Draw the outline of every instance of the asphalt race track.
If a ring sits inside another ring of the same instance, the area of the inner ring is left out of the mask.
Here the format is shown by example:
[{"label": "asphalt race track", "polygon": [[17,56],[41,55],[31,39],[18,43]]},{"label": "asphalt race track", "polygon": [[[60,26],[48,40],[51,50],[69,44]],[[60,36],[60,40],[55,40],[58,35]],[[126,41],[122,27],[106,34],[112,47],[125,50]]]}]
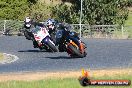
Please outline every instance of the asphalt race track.
[{"label": "asphalt race track", "polygon": [[97,69],[116,68],[131,68],[132,66],[132,40],[121,40],[103,39],[83,39],[83,40],[87,45],[87,53],[88,53],[87,57],[83,58],[70,58],[67,53],[63,52],[65,53],[56,52],[58,53],[52,53],[43,51],[39,51],[39,49],[34,49],[32,45],[32,41],[28,40],[25,39],[25,37],[21,37],[13,36],[12,37],[8,36],[1,36],[0,39],[0,52],[2,52],[12,54],[18,56],[19,58],[18,60],[12,63],[4,64],[0,64],[0,73],[10,72],[14,72],[33,71],[56,71],[63,70],[61,71],[70,70],[81,70],[81,68],[92,69]]}]

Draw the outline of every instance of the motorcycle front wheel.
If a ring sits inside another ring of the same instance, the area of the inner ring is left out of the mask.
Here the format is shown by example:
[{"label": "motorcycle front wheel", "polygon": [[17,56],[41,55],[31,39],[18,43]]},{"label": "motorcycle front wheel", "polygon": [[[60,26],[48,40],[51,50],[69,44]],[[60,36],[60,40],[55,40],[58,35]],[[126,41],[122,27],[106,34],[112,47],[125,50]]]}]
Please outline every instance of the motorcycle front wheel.
[{"label": "motorcycle front wheel", "polygon": [[54,44],[50,42],[53,42],[50,40],[51,41],[47,41],[47,45],[50,49],[51,51],[55,52],[59,51],[58,50]]},{"label": "motorcycle front wheel", "polygon": [[84,53],[80,53],[80,51],[76,48],[77,47],[71,44],[69,44],[68,47],[72,52],[71,57],[76,57],[81,58],[85,57],[85,54]]}]

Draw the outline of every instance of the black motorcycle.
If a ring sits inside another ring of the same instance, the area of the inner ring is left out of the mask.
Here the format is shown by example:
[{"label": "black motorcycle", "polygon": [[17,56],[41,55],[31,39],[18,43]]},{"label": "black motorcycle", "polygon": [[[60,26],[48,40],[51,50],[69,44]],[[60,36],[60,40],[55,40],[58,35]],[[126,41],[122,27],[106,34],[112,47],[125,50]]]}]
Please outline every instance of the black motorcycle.
[{"label": "black motorcycle", "polygon": [[61,25],[61,27],[59,26],[56,34],[56,38],[57,42],[56,40],[56,45],[58,45],[59,51],[62,52],[66,52],[72,57],[81,57],[82,58],[86,56],[87,54],[85,48],[86,50],[86,47],[84,43],[80,40],[77,33],[75,32],[73,32],[67,31],[67,27]]}]

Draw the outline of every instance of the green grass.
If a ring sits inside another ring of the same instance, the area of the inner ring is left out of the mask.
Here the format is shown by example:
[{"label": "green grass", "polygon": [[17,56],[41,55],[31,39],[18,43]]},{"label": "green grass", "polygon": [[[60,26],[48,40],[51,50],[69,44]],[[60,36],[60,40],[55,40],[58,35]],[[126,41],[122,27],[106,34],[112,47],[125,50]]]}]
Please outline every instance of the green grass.
[{"label": "green grass", "polygon": [[[84,88],[84,87],[82,87],[79,83],[78,78],[74,79],[76,78],[65,78],[63,79],[49,79],[37,81],[32,81],[28,82],[24,81],[12,81],[4,82],[0,82],[0,88]],[[113,76],[104,75],[106,76],[95,78],[93,79],[128,79],[132,81],[132,75],[116,75],[112,77]],[[85,87],[86,88],[132,88],[131,84],[130,86],[89,86]]]},{"label": "green grass", "polygon": [[3,54],[1,52],[0,54],[0,60],[3,60],[4,58]]}]

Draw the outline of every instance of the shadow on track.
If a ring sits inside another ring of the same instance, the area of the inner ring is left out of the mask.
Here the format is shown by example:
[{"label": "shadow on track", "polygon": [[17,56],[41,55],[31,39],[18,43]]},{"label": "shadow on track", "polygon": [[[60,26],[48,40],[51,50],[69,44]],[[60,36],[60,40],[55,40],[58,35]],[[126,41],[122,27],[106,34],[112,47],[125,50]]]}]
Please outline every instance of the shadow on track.
[{"label": "shadow on track", "polygon": [[75,57],[65,56],[60,56],[56,57],[46,57],[44,58],[55,59],[77,59],[79,57]]},{"label": "shadow on track", "polygon": [[49,52],[45,50],[19,50],[21,51],[17,51],[20,52]]}]

